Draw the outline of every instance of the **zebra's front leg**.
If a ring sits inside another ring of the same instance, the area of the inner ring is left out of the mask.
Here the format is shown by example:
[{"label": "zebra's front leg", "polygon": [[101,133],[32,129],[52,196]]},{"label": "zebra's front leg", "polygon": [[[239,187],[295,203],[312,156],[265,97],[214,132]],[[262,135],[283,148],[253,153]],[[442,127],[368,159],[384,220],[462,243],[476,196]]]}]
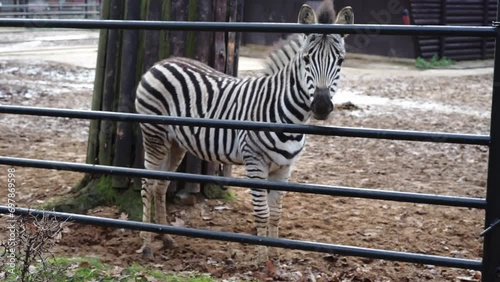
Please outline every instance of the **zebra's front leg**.
[{"label": "zebra's front leg", "polygon": [[[279,236],[279,226],[281,218],[282,209],[283,203],[283,199],[285,192],[276,190],[273,190],[268,193],[267,197],[267,201],[269,208],[270,213],[268,229],[268,233],[269,237],[278,238]],[[291,166],[282,166],[277,169],[269,174],[268,180],[275,181],[288,182],[291,172]],[[279,252],[277,248],[272,248],[270,254],[273,258],[279,256]]]},{"label": "zebra's front leg", "polygon": [[[267,199],[267,190],[263,189],[251,189],[253,209],[254,213],[254,219],[258,236],[266,237],[268,232],[269,210]],[[268,260],[268,250],[267,246],[260,246],[260,244],[257,248],[258,256],[258,261],[263,262]]]},{"label": "zebra's front leg", "polygon": [[[251,189],[252,200],[254,216],[254,219],[257,231],[257,236],[267,236],[267,231],[269,216],[269,209],[267,199],[267,189]],[[263,180],[267,179],[268,175],[268,165],[252,157],[248,157],[245,161],[245,168],[247,172],[247,177],[250,179],[259,180]],[[258,261],[261,262],[267,261],[268,257],[268,250],[266,246],[257,246],[258,257]]]}]

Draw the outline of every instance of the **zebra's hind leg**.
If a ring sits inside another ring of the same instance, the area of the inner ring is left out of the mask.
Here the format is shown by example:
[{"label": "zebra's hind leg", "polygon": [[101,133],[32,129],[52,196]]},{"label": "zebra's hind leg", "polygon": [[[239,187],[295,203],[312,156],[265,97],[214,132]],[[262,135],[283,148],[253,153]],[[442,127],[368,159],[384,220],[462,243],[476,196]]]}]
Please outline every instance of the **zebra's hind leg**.
[{"label": "zebra's hind leg", "polygon": [[[168,224],[167,218],[166,199],[166,194],[170,181],[166,180],[159,180],[157,183],[154,196],[155,200],[155,219],[157,223],[165,225]],[[177,169],[185,155],[186,151],[178,146],[177,143],[172,143],[168,151],[168,153],[162,164],[162,170],[170,171],[174,171]],[[163,248],[171,248],[175,246],[175,242],[170,235],[166,234],[162,234],[161,239],[163,242]]]},{"label": "zebra's hind leg", "polygon": [[[147,170],[159,170],[167,155],[168,149],[164,139],[158,136],[150,137],[143,130],[144,142],[144,165]],[[142,180],[141,194],[143,205],[143,212],[142,221],[146,223],[151,223],[151,210],[152,200],[154,196],[157,185],[157,180],[144,178]],[[142,253],[145,258],[153,258],[153,253],[151,247],[153,233],[142,231],[139,234],[143,241],[143,246],[136,252]]]},{"label": "zebra's hind leg", "polygon": [[[281,217],[283,201],[284,191],[272,190],[268,192],[267,199],[267,204],[268,202],[270,217],[269,215],[268,235],[275,238],[279,237],[279,226]],[[269,174],[268,180],[273,181],[277,181],[288,182],[291,172],[291,166],[283,166],[275,170],[270,173]],[[270,253],[271,257],[275,257],[279,256],[279,252],[277,248],[271,248]]]},{"label": "zebra's hind leg", "polygon": [[[143,204],[143,212],[142,221],[146,223],[151,223],[151,211],[153,183],[154,180],[143,178],[142,181],[141,196]],[[152,234],[148,232],[140,231],[140,236],[143,242],[142,247],[135,252],[142,253],[144,257],[148,258],[152,258],[151,241]]]}]

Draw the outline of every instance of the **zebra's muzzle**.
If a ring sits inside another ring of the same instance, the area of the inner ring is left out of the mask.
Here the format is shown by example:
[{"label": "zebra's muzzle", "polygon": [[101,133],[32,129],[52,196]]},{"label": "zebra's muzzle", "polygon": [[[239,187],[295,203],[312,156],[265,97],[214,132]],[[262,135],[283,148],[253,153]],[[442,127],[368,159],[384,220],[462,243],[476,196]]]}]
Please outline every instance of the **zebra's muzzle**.
[{"label": "zebra's muzzle", "polygon": [[311,110],[315,119],[319,120],[323,120],[327,119],[329,115],[333,110],[334,106],[332,101],[330,97],[329,89],[327,88],[316,88],[314,95],[313,101],[311,103]]}]

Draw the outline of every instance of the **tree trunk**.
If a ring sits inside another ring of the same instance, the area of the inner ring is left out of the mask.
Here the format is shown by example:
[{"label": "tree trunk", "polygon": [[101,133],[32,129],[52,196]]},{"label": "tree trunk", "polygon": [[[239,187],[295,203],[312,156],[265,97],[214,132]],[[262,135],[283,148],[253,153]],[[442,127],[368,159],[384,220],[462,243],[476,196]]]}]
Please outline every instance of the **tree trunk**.
[{"label": "tree trunk", "polygon": [[[101,109],[104,80],[104,75],[106,64],[106,55],[108,30],[102,29],[100,32],[98,46],[98,52],[95,73],[93,96],[91,108],[93,110],[99,110]],[[98,140],[97,135],[99,131],[99,120],[91,120],[90,123],[86,163],[91,164],[96,164],[97,162]],[[109,19],[110,0],[103,0],[101,4],[101,17],[104,19]]]},{"label": "tree trunk", "polygon": [[[214,67],[218,70],[236,76],[238,56],[239,34],[219,32],[154,31],[124,30],[101,30],[100,35],[93,95],[92,110],[127,112],[134,112],[135,90],[142,74],[158,61],[171,56],[191,57]],[[101,18],[106,19],[148,20],[207,21],[224,21],[241,19],[243,0],[215,0],[211,1],[195,0],[102,0],[101,5]],[[128,177],[93,175],[86,175],[78,185],[72,189],[72,194],[67,198],[56,201],[49,207],[59,211],[85,213],[88,209],[101,205],[115,205],[127,213],[131,219],[140,219],[142,205],[139,193],[141,182],[140,178],[129,179]],[[138,124],[123,122],[90,121],[89,138],[86,161],[90,164],[111,165],[123,167],[143,168],[143,157],[142,138]],[[217,173],[217,166],[202,161],[188,154],[179,170],[191,173],[201,173],[213,175]],[[169,193],[179,190],[192,195],[200,192],[200,185],[196,183],[173,183]]]},{"label": "tree trunk", "polygon": [[[229,32],[228,35],[227,48],[226,73],[233,76],[238,76],[238,64],[239,52],[241,40],[241,32],[236,33],[234,32]],[[229,16],[229,21],[235,21],[240,22],[242,21],[243,9],[244,0],[237,0],[235,1],[230,1]],[[232,165],[222,165],[219,169],[220,174],[226,177],[231,177],[232,173]]]},{"label": "tree trunk", "polygon": [[[116,102],[118,103],[118,112],[134,112],[134,106],[138,61],[139,39],[139,30],[124,30],[123,34],[121,64],[121,75],[119,83],[119,96]],[[121,167],[131,167],[134,154],[130,153],[136,140],[133,123],[128,122],[117,122],[114,152],[113,165]],[[139,20],[141,16],[141,2],[136,0],[127,0],[125,8],[125,20]],[[122,176],[112,176],[112,186],[115,188],[128,188],[130,181],[128,177]]]}]

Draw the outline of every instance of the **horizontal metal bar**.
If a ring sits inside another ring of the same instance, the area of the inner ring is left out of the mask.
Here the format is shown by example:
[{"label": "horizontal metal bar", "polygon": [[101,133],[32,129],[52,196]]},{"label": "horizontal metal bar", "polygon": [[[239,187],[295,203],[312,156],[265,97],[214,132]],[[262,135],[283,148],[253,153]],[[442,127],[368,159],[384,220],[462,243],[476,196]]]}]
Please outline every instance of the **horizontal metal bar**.
[{"label": "horizontal metal bar", "polygon": [[335,186],[277,182],[273,181],[255,180],[183,173],[159,171],[131,168],[63,162],[22,158],[6,157],[0,156],[0,165],[5,165],[73,171],[88,173],[115,175],[131,177],[144,177],[148,178],[190,182],[209,183],[215,183],[225,186],[229,186],[277,190],[347,197],[352,197],[393,201],[417,203],[461,207],[484,209],[486,205],[485,199],[477,198],[446,196],[430,194],[413,193],[384,190]]},{"label": "horizontal metal bar", "polygon": [[297,133],[333,136],[354,137],[384,139],[395,140],[429,142],[480,145],[489,145],[490,139],[487,135],[458,134],[434,132],[404,131],[361,128],[337,127],[331,127],[304,125],[270,123],[246,121],[222,120],[181,117],[148,115],[99,111],[88,111],[64,109],[46,108],[18,106],[0,105],[0,113],[73,118],[86,119],[104,119],[116,121],[123,121],[157,123],[174,125],[195,126],[217,128],[237,129],[261,131],[267,131]]},{"label": "horizontal metal bar", "polygon": [[63,8],[80,7],[94,7],[99,8],[100,6],[99,4],[67,3],[33,3],[29,4],[3,4],[0,6],[0,10],[5,9],[12,9],[33,8],[57,8],[61,7]]},{"label": "horizontal metal bar", "polygon": [[83,11],[52,11],[32,12],[1,12],[0,10],[0,16],[34,16],[41,15],[45,16],[52,15],[83,15],[97,15],[101,12],[97,11],[87,11],[81,10]]},{"label": "horizontal metal bar", "polygon": [[73,19],[69,20],[57,19],[0,19],[0,27],[5,27],[58,28],[105,29],[132,29],[165,30],[204,31],[223,31],[246,32],[286,32],[319,33],[367,34],[367,36],[380,35],[423,35],[454,36],[494,37],[496,33],[496,27],[492,26],[479,26],[475,27],[467,26],[433,26],[403,25],[378,25],[374,24],[344,25],[308,25],[292,23],[268,23],[246,22],[197,22],[175,21],[142,21],[120,20],[83,20]]},{"label": "horizontal metal bar", "polygon": [[[220,240],[245,244],[260,245],[290,249],[351,256],[406,262],[467,269],[481,270],[481,262],[477,260],[463,259],[432,255],[421,254],[348,246],[314,242],[278,238],[262,237],[251,235],[217,231],[204,230],[189,228],[123,220],[58,212],[53,212],[20,208],[15,208],[13,215],[32,215],[38,217],[47,216],[56,218],[62,221],[68,221],[83,224],[116,228],[120,228],[167,234],[214,240]],[[6,206],[0,206],[0,213],[7,214],[12,214],[12,209]]]}]

